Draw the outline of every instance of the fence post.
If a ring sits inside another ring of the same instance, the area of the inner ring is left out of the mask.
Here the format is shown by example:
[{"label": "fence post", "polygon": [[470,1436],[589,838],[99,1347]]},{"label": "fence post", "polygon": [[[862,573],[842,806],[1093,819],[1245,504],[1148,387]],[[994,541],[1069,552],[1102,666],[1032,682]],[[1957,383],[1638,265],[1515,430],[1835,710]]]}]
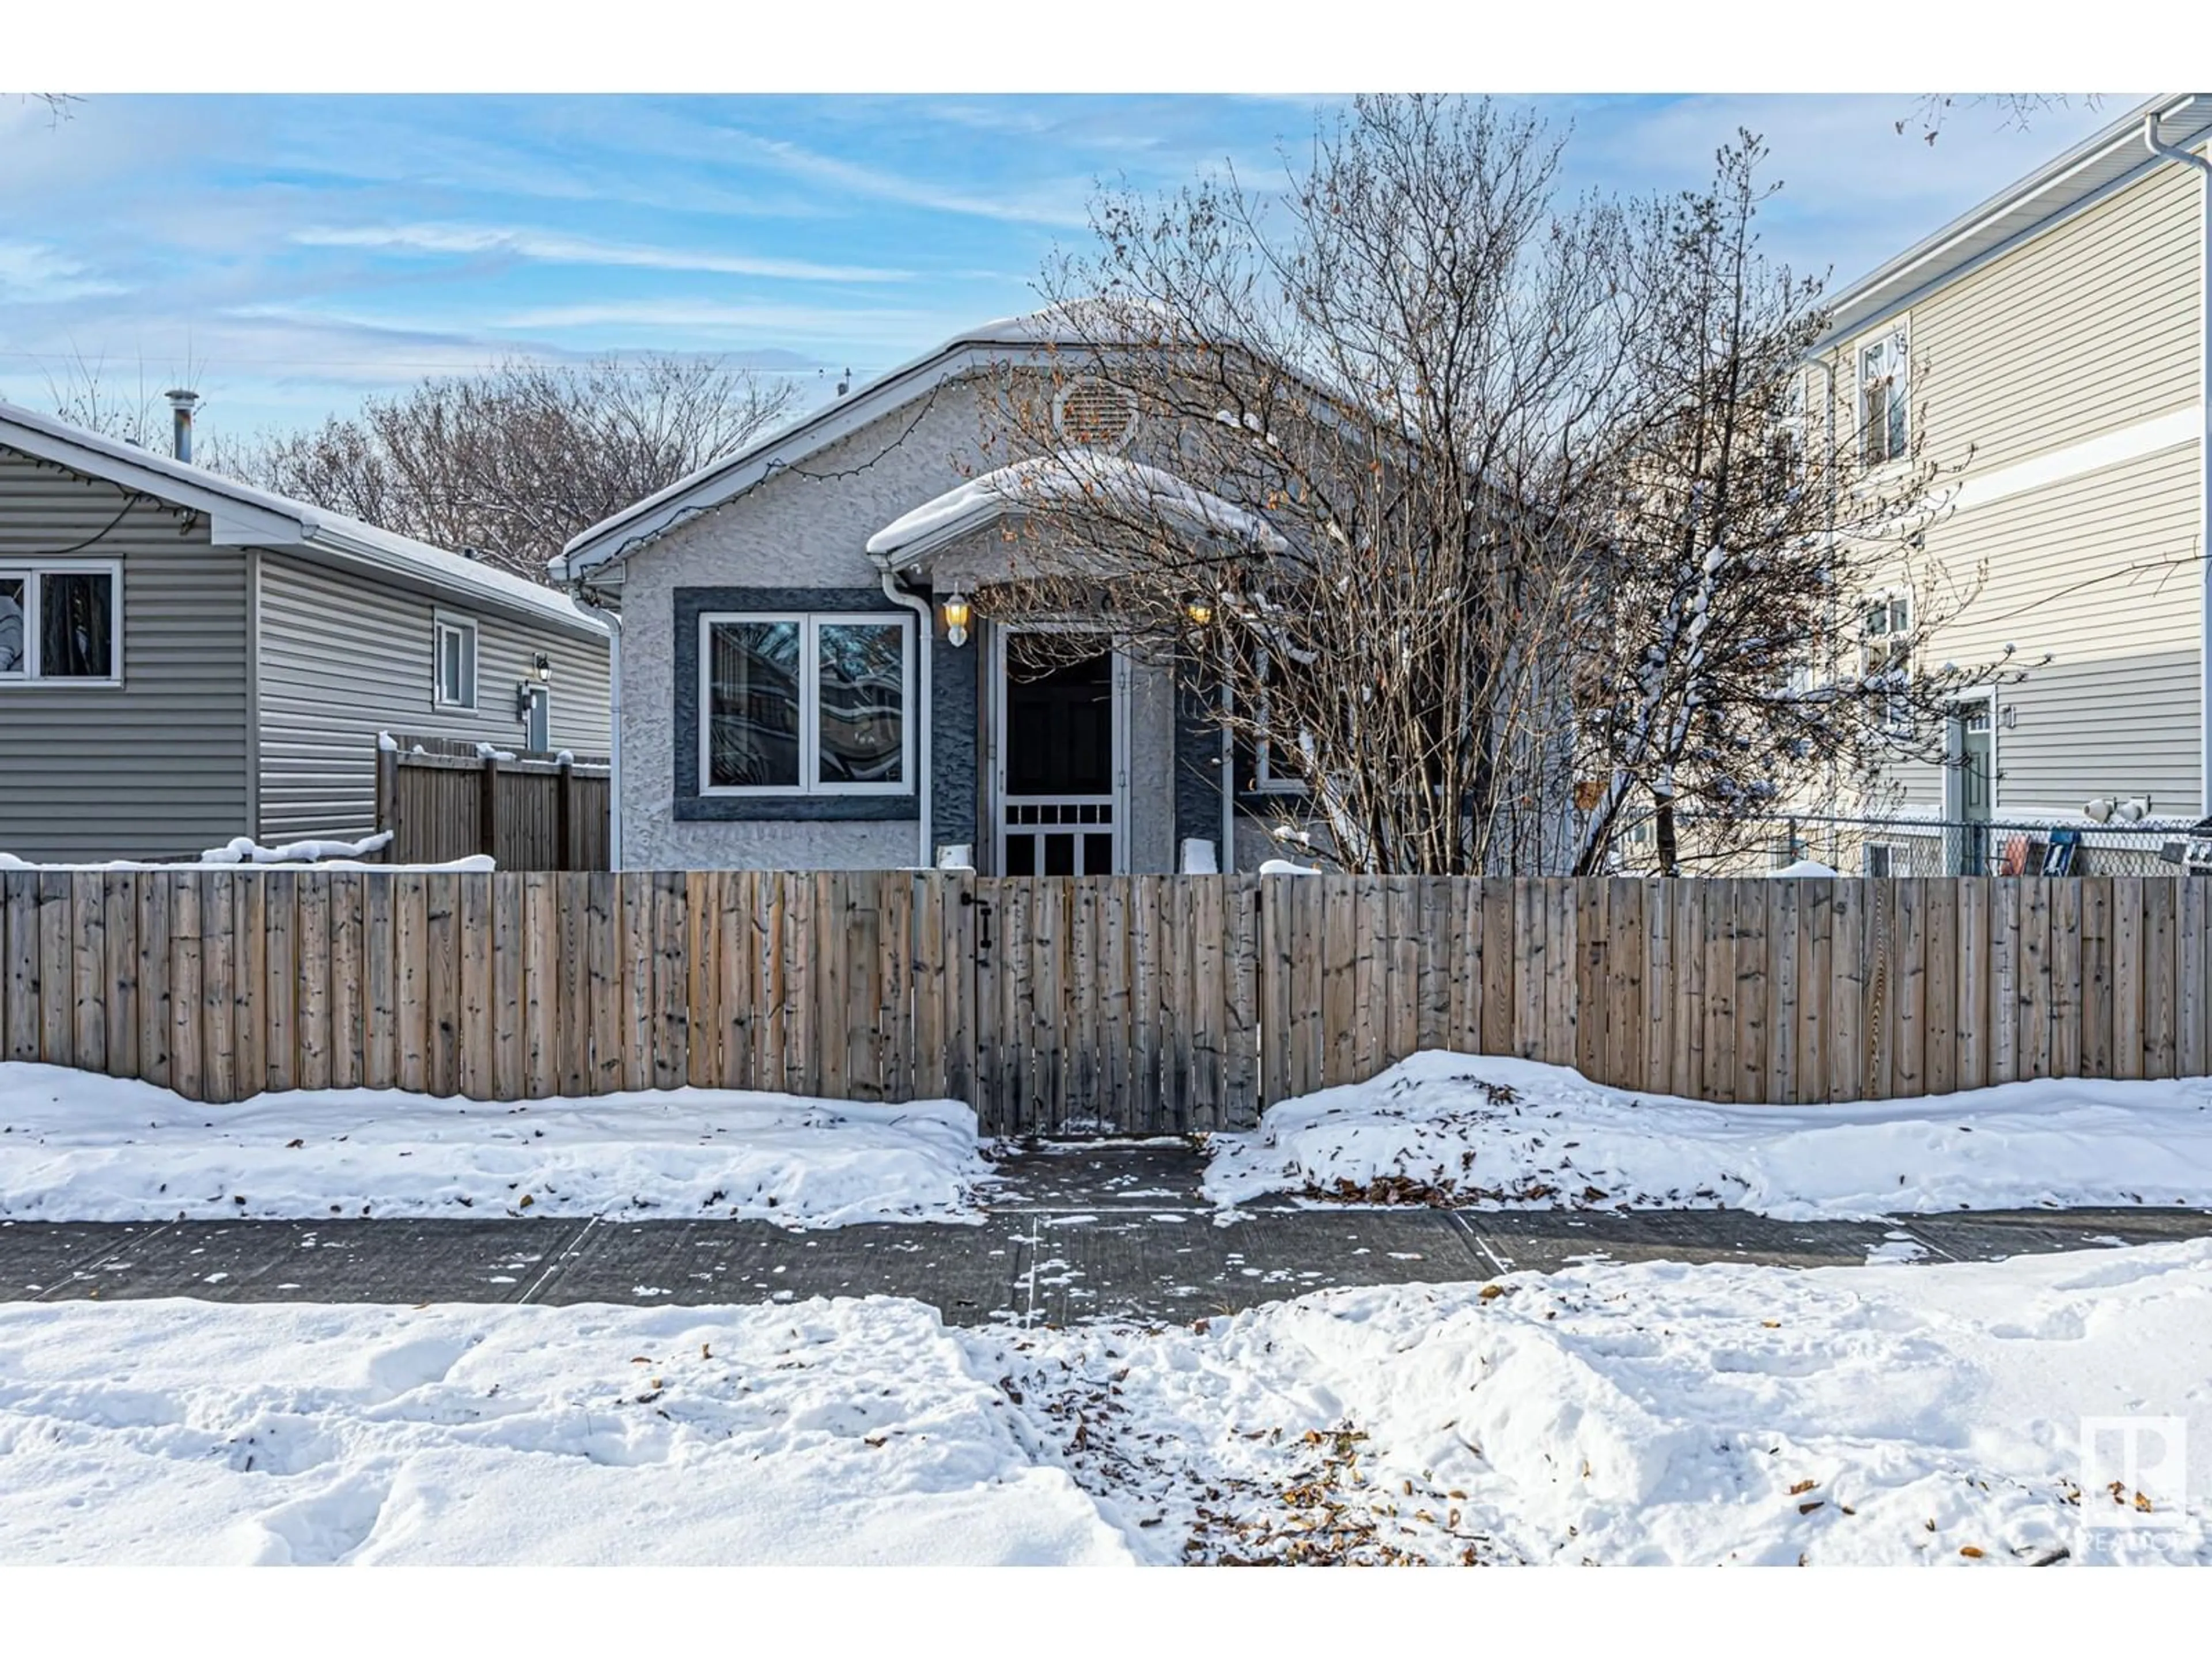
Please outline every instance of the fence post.
[{"label": "fence post", "polygon": [[498,762],[495,756],[488,755],[483,758],[479,779],[479,845],[477,849],[480,854],[496,858],[496,836],[498,779]]},{"label": "fence post", "polygon": [[572,759],[568,757],[564,756],[558,764],[558,776],[556,796],[556,841],[559,869],[568,872],[580,867],[572,844],[574,770]]},{"label": "fence post", "polygon": [[394,840],[386,854],[388,861],[398,861],[403,852],[397,845],[397,827],[395,823],[398,759],[396,751],[385,749],[380,740],[376,752],[375,781],[375,812],[374,827],[377,832],[394,831]]}]

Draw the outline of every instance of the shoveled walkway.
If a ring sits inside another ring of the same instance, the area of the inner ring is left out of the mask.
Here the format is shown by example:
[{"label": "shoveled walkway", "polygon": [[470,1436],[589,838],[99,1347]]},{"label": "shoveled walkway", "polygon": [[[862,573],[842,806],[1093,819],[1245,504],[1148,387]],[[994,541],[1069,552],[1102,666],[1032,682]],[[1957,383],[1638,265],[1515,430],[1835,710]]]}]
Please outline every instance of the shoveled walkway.
[{"label": "shoveled walkway", "polygon": [[1863,1264],[1871,1254],[1948,1261],[2212,1236],[2212,1213],[2180,1210],[1973,1212],[1871,1223],[1782,1223],[1739,1211],[1490,1212],[1304,1206],[1283,1199],[1223,1215],[1199,1195],[1203,1161],[1182,1144],[1073,1146],[1021,1153],[1005,1164],[982,1225],[874,1224],[803,1233],[759,1222],[546,1218],[110,1224],[0,1222],[0,1301],[186,1297],[217,1301],[748,1303],[823,1295],[899,1294],[936,1304],[951,1322],[1064,1322],[1103,1315],[1186,1321],[1329,1286],[1486,1279],[1512,1269],[1549,1270],[1585,1260],[1738,1261],[1802,1266]]}]

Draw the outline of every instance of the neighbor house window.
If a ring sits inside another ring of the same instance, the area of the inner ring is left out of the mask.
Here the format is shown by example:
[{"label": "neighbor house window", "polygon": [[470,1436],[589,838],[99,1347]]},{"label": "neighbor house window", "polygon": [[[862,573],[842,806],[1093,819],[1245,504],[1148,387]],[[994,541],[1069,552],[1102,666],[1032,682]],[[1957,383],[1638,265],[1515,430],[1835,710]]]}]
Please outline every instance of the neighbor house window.
[{"label": "neighbor house window", "polygon": [[112,562],[94,564],[77,562],[32,565],[0,562],[0,684],[45,682],[116,684],[121,678],[121,569]]},{"label": "neighbor house window", "polygon": [[911,708],[915,660],[913,617],[896,616],[828,614],[752,615],[708,614],[700,617],[701,793],[903,793],[911,792]]},{"label": "neighbor house window", "polygon": [[476,625],[470,621],[439,617],[434,623],[435,665],[434,702],[437,707],[471,710],[477,707],[477,634]]},{"label": "neighbor house window", "polygon": [[1868,683],[1894,688],[1881,703],[1883,723],[1890,731],[1909,731],[1913,724],[1909,691],[1912,673],[1911,639],[1912,627],[1910,596],[1900,593],[1876,597],[1867,603],[1863,614],[1863,675]]},{"label": "neighbor house window", "polygon": [[1257,675],[1260,690],[1255,720],[1261,733],[1255,744],[1255,789],[1266,793],[1304,793],[1306,787],[1300,768],[1303,750],[1310,748],[1310,733],[1302,730],[1294,732],[1278,729],[1277,718],[1279,699],[1274,690],[1285,672],[1284,655],[1262,648],[1256,658]]},{"label": "neighbor house window", "polygon": [[1900,326],[1860,347],[1858,378],[1863,453],[1867,465],[1880,465],[1905,458],[1909,449],[1909,367],[1906,330]]}]

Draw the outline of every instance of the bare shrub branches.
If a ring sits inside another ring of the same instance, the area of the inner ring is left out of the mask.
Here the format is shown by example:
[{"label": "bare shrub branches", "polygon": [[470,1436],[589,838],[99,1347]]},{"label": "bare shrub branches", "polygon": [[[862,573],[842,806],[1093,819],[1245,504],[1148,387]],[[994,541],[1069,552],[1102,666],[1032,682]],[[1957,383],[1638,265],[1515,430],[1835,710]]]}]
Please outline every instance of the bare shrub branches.
[{"label": "bare shrub branches", "polygon": [[447,548],[474,549],[489,563],[543,581],[547,562],[576,533],[738,447],[790,411],[795,388],[705,359],[663,356],[629,361],[609,358],[580,368],[513,360],[476,375],[427,380],[401,396],[371,399],[356,418],[331,418],[313,432],[266,438],[238,455],[228,469],[252,483]]}]

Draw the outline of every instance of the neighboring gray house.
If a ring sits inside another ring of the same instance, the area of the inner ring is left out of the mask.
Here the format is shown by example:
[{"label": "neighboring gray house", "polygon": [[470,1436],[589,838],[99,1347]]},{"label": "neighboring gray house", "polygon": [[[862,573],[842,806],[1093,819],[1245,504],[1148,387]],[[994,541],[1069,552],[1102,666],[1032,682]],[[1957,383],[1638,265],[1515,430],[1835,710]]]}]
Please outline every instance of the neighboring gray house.
[{"label": "neighboring gray house", "polygon": [[267,843],[305,836],[360,836],[374,828],[375,745],[380,729],[604,754],[610,742],[607,628],[560,592],[439,549],[270,494],[21,408],[0,402],[0,851],[36,861],[186,857],[242,834]]},{"label": "neighboring gray house", "polygon": [[986,325],[854,392],[790,428],[709,466],[577,537],[552,567],[555,576],[622,615],[617,645],[617,862],[623,867],[892,868],[935,863],[962,850],[984,872],[1173,872],[1189,850],[1224,868],[1252,869],[1270,853],[1262,820],[1279,798],[1168,672],[1131,659],[1102,633],[1093,658],[1040,676],[1007,672],[1022,651],[1018,633],[947,609],[1005,573],[1006,497],[977,487],[993,408],[1012,377],[1042,370],[1054,350],[1081,347],[1043,314]]}]

